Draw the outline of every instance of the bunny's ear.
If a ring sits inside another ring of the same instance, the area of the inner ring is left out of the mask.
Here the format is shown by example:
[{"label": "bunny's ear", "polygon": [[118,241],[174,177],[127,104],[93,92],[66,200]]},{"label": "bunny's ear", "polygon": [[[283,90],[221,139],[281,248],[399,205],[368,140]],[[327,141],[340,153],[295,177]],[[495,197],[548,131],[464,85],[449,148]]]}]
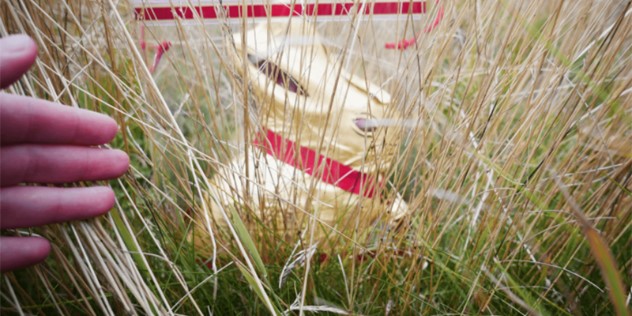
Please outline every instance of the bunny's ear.
[{"label": "bunny's ear", "polygon": [[344,72],[340,75],[347,80],[351,85],[370,96],[374,100],[384,105],[389,105],[392,101],[391,95],[379,86],[375,85],[367,79]]}]

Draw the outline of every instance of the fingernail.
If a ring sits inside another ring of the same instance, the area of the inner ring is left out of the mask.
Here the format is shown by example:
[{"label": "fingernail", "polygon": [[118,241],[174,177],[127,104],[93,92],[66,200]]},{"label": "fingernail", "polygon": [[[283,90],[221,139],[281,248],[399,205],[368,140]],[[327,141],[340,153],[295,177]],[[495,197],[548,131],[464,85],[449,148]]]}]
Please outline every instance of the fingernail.
[{"label": "fingernail", "polygon": [[19,53],[24,51],[33,45],[33,40],[29,36],[25,35],[12,35],[2,39],[2,51],[5,53]]}]

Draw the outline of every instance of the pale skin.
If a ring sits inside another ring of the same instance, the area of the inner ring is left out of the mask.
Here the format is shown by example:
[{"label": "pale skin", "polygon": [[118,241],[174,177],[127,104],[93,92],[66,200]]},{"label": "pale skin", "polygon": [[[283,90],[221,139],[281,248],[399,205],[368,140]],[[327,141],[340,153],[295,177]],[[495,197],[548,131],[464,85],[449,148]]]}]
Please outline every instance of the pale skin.
[{"label": "pale skin", "polygon": [[[118,177],[125,173],[129,166],[129,156],[122,151],[96,147],[112,140],[118,131],[117,123],[108,116],[31,97],[14,95],[0,91],[0,229],[27,228],[62,222],[86,219],[101,215],[109,211],[115,203],[115,195],[110,187],[98,185],[88,187],[66,188],[45,186],[49,184],[61,184],[82,181],[106,180]],[[32,39],[24,35],[14,35],[0,39],[0,89],[7,88],[25,74],[37,59],[37,47]],[[49,241],[40,237],[15,237],[1,236],[0,241],[0,271],[7,271],[32,265],[42,261],[48,256],[51,248]]]}]

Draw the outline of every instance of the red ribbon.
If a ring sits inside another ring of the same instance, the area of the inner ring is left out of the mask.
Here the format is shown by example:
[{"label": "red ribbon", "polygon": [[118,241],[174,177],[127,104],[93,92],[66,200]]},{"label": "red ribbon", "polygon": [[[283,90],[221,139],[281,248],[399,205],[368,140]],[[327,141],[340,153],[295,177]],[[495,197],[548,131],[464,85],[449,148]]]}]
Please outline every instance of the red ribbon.
[{"label": "red ribbon", "polygon": [[[320,154],[310,148],[302,146],[298,146],[292,141],[284,138],[280,135],[270,130],[265,130],[265,135],[259,135],[253,144],[261,147],[270,155],[285,163],[294,167],[312,176],[319,177],[321,181],[331,184],[348,192],[370,198],[372,198],[376,192],[377,181],[375,181],[375,177],[356,170],[344,164]],[[295,151],[298,147],[298,153]]]},{"label": "red ribbon", "polygon": [[408,2],[397,1],[377,2],[363,6],[351,1],[341,3],[293,4],[289,3],[267,4],[249,4],[244,7],[240,4],[232,5],[225,5],[221,8],[215,5],[195,6],[151,7],[135,7],[135,20],[150,20],[155,21],[160,20],[193,19],[197,16],[206,19],[217,19],[221,16],[228,18],[258,18],[299,16],[303,15],[312,16],[346,16],[354,12],[363,13],[369,15],[392,15],[415,14],[423,14],[426,10],[426,3],[422,1],[412,1]]}]

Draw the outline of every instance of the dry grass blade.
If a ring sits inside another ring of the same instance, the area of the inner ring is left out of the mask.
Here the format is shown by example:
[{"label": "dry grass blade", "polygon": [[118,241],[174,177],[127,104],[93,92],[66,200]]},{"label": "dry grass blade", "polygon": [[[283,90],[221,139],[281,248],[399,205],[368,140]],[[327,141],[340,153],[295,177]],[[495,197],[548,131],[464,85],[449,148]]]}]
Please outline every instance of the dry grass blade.
[{"label": "dry grass blade", "polygon": [[551,171],[554,179],[568,203],[582,228],[584,234],[590,246],[591,251],[595,260],[598,263],[608,288],[610,298],[615,308],[617,315],[629,315],[629,311],[627,305],[625,291],[620,273],[609,247],[600,234],[591,224],[568,191],[564,183],[560,181],[558,175]]}]

